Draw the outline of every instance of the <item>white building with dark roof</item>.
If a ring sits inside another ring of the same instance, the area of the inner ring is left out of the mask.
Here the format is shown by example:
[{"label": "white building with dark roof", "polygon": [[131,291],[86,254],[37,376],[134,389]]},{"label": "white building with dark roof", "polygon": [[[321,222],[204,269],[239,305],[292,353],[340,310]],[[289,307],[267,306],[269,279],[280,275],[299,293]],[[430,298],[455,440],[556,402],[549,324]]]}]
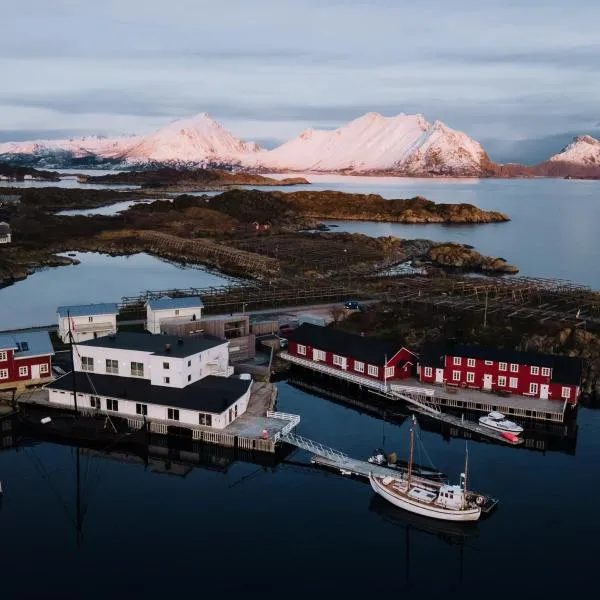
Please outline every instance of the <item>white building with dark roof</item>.
[{"label": "white building with dark roof", "polygon": [[0,222],[0,244],[7,244],[11,243],[12,239],[11,229],[9,224],[5,222]]},{"label": "white building with dark roof", "polygon": [[146,329],[152,333],[157,334],[161,333],[161,324],[170,324],[170,325],[187,323],[193,321],[200,321],[202,313],[203,303],[200,297],[189,296],[176,298],[165,297],[148,300],[146,305],[147,317]]},{"label": "white building with dark roof", "polygon": [[246,411],[250,396],[252,381],[230,377],[234,369],[228,365],[228,341],[214,338],[200,337],[177,338],[173,336],[123,332],[74,345],[74,371],[48,385],[50,404],[74,407],[73,388],[75,384],[78,408],[98,411],[127,418],[146,417],[155,421],[164,421],[166,425],[199,426],[223,429]]},{"label": "white building with dark roof", "polygon": [[117,303],[97,303],[82,305],[61,306],[57,308],[58,326],[58,333],[61,340],[65,343],[70,342],[69,333],[70,328],[74,342],[78,343],[109,335],[117,332],[116,318],[119,311]]}]

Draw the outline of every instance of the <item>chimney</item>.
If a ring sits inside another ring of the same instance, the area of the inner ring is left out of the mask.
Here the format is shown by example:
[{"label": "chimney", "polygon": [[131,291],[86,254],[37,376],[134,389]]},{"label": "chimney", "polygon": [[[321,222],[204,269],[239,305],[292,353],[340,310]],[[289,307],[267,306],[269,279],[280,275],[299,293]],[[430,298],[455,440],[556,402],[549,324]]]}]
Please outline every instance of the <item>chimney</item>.
[{"label": "chimney", "polygon": [[171,345],[167,343],[166,345],[165,343],[165,352],[170,352],[171,348]]}]

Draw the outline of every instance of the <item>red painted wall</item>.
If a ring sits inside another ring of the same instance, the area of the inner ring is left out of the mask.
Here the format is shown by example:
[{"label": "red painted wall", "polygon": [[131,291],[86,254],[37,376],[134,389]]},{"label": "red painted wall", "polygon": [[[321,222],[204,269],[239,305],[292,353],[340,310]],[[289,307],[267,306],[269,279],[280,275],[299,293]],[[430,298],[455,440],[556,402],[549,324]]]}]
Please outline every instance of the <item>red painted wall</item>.
[{"label": "red painted wall", "polygon": [[[500,371],[500,362],[494,362],[490,365],[486,365],[484,360],[475,359],[475,366],[469,366],[467,357],[461,357],[461,365],[454,365],[454,356],[445,356],[444,383],[460,387],[478,389],[484,389],[484,375],[491,375],[491,391],[505,390],[513,394],[540,398],[541,394],[541,385],[549,385],[548,399],[564,401],[562,394],[562,388],[567,386],[570,390],[569,402],[576,405],[579,394],[579,386],[551,383],[551,369],[549,375],[542,375],[542,367],[539,367],[539,373],[535,375],[531,373],[530,366],[519,364],[517,372],[512,372],[508,362],[504,371]],[[419,379],[424,382],[434,383],[436,369],[432,367],[432,376],[425,376],[425,366],[419,366]],[[539,386],[536,394],[530,394],[530,383],[535,383]],[[517,378],[517,387],[510,387],[510,378]],[[498,377],[506,377],[505,385],[499,385]],[[467,373],[474,373],[474,381],[470,382],[467,378]],[[455,370],[459,372],[460,376],[457,381],[453,378]]]},{"label": "red painted wall", "polygon": [[[416,356],[406,349],[402,348],[388,361],[388,367],[394,367],[394,373],[387,376],[387,379],[403,379],[409,377],[413,374],[416,363]],[[350,357],[346,357],[346,369],[333,363],[333,352],[325,352],[325,360],[314,361],[325,364],[332,368],[362,376],[376,380],[384,381],[386,379],[385,374],[384,367],[380,365],[373,365],[378,367],[378,376],[373,376],[368,374],[368,364],[364,363],[364,372],[356,370],[356,363],[361,361],[356,361]],[[313,350],[316,349],[312,346],[306,345],[306,353],[301,355],[298,351],[298,343],[290,341],[288,347],[288,352],[292,355],[308,360],[313,361]],[[405,359],[411,362],[406,364],[402,367],[398,367],[399,363]]]},{"label": "red painted wall", "polygon": [[[47,365],[48,369],[48,373],[40,373],[40,379],[48,378],[52,376],[51,365],[51,356],[24,357],[15,359],[13,350],[6,351],[8,355],[6,361],[0,362],[0,369],[8,369],[8,379],[0,379],[0,385],[13,382],[25,382],[31,380],[31,365]],[[27,366],[27,375],[19,376],[19,368],[23,366]]]}]

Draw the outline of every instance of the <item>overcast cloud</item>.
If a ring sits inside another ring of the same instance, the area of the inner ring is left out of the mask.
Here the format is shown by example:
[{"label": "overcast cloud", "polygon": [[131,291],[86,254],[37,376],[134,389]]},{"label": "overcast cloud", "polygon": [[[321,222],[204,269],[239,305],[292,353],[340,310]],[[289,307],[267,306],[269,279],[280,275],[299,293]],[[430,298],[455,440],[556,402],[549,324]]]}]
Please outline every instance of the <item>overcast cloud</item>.
[{"label": "overcast cloud", "polygon": [[493,157],[507,160],[512,150],[548,146],[548,154],[558,150],[554,145],[568,133],[598,132],[600,79],[600,44],[597,33],[600,5],[596,0],[531,0],[492,2],[485,0],[426,0],[419,2],[396,0],[223,0],[218,3],[201,0],[105,0],[96,4],[80,0],[19,0],[3,13],[0,40],[0,140],[96,133],[109,134],[146,132],[172,119],[207,111],[242,138],[275,141],[291,138],[307,127],[335,127],[370,110],[389,114],[421,112],[430,121],[438,119],[485,142]]}]

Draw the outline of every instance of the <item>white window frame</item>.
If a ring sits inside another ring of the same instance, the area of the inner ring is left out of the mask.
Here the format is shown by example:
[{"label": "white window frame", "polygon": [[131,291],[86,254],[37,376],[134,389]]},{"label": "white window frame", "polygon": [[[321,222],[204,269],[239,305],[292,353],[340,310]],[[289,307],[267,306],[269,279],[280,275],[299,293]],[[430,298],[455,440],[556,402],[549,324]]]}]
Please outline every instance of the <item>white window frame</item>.
[{"label": "white window frame", "polygon": [[9,370],[7,369],[0,369],[0,380],[9,378]]},{"label": "white window frame", "polygon": [[519,367],[520,366],[516,363],[511,363],[510,366],[510,372],[513,373],[518,373]]},{"label": "white window frame", "polygon": [[93,408],[97,409],[101,409],[101,397],[92,395],[91,397],[90,395],[90,407]]},{"label": "white window frame", "polygon": [[[106,360],[105,358],[105,365],[106,373],[109,374],[118,375],[119,373],[119,361],[116,359],[107,358]],[[109,367],[109,363],[111,363],[110,365]],[[116,362],[116,367],[115,365]]]},{"label": "white window frame", "polygon": [[354,370],[361,373],[364,373],[365,369],[365,363],[360,361],[355,361],[354,364]]},{"label": "white window frame", "polygon": [[386,378],[393,377],[395,368],[393,367],[385,367],[385,376]]},{"label": "white window frame", "polygon": [[529,385],[529,394],[533,395],[537,395],[539,392],[539,384],[535,382],[531,382]]},{"label": "white window frame", "polygon": [[83,371],[90,372],[94,372],[94,357],[82,356],[81,359],[81,370]]},{"label": "white window frame", "polygon": [[537,366],[531,366],[530,369],[530,374],[533,375],[539,375],[539,367]]},{"label": "white window frame", "polygon": [[500,362],[499,365],[499,371],[507,371],[508,367],[508,364],[505,362]]},{"label": "white window frame", "polygon": [[453,370],[452,375],[452,380],[455,382],[460,381],[461,377],[461,372],[458,370]]},{"label": "white window frame", "polygon": [[518,378],[514,377],[510,377],[509,382],[509,387],[512,389],[517,389],[518,387]]},{"label": "white window frame", "polygon": [[484,363],[487,366],[492,366],[494,364],[493,361],[489,360],[485,360]]},{"label": "white window frame", "polygon": [[551,374],[551,369],[547,367],[542,367],[541,371],[541,375],[547,377],[549,377]]},{"label": "white window frame", "polygon": [[6,351],[0,351],[0,362],[6,362],[8,359],[8,355]]},{"label": "white window frame", "polygon": [[475,381],[475,372],[467,372],[467,383],[474,383]]},{"label": "white window frame", "polygon": [[18,373],[20,378],[21,377],[29,376],[29,369],[27,365],[23,366],[19,366]]},{"label": "white window frame", "polygon": [[506,376],[498,376],[498,381],[497,383],[498,387],[506,387],[507,385],[507,380]]},{"label": "white window frame", "polygon": [[368,365],[368,367],[367,371],[368,375],[375,377],[378,377],[379,372],[379,368],[376,366],[372,365]]},{"label": "white window frame", "polygon": [[567,386],[563,386],[561,392],[561,398],[566,399],[570,399],[571,397],[571,388]]},{"label": "white window frame", "polygon": [[48,374],[49,372],[49,368],[48,363],[42,363],[38,366],[40,366],[40,374]]},{"label": "white window frame", "polygon": [[333,354],[333,359],[332,357],[333,365],[336,366],[343,367],[345,364],[345,357],[335,354]]},{"label": "white window frame", "polygon": [[306,355],[306,345],[301,344],[297,344],[297,353],[302,355]]},{"label": "white window frame", "polygon": [[172,408],[168,408],[167,411],[167,420],[178,421],[180,421],[180,410],[178,409]]},{"label": "white window frame", "polygon": [[314,352],[314,360],[319,361],[326,361],[326,352],[321,350],[315,349]]},{"label": "white window frame", "polygon": [[88,318],[88,322],[91,323],[93,322],[93,316],[89,316]]},{"label": "white window frame", "polygon": [[454,356],[453,359],[453,365],[458,366],[460,366],[462,361],[461,358],[462,357]]},{"label": "white window frame", "polygon": [[468,358],[467,361],[467,366],[472,368],[476,366],[476,359],[472,358]]},{"label": "white window frame", "polygon": [[107,398],[106,401],[107,411],[115,412],[119,412],[119,402],[117,399],[113,399]]},{"label": "white window frame", "polygon": [[432,377],[433,375],[433,368],[431,367],[424,367],[424,376],[427,377]]},{"label": "white window frame", "polygon": [[[144,364],[143,362],[131,361],[130,364],[130,372],[132,377],[135,377],[144,378]],[[134,365],[141,365],[141,374],[139,373],[140,369],[136,368],[134,373]]]},{"label": "white window frame", "polygon": [[136,403],[136,414],[138,415],[147,416],[148,412],[148,405],[144,403]]}]

